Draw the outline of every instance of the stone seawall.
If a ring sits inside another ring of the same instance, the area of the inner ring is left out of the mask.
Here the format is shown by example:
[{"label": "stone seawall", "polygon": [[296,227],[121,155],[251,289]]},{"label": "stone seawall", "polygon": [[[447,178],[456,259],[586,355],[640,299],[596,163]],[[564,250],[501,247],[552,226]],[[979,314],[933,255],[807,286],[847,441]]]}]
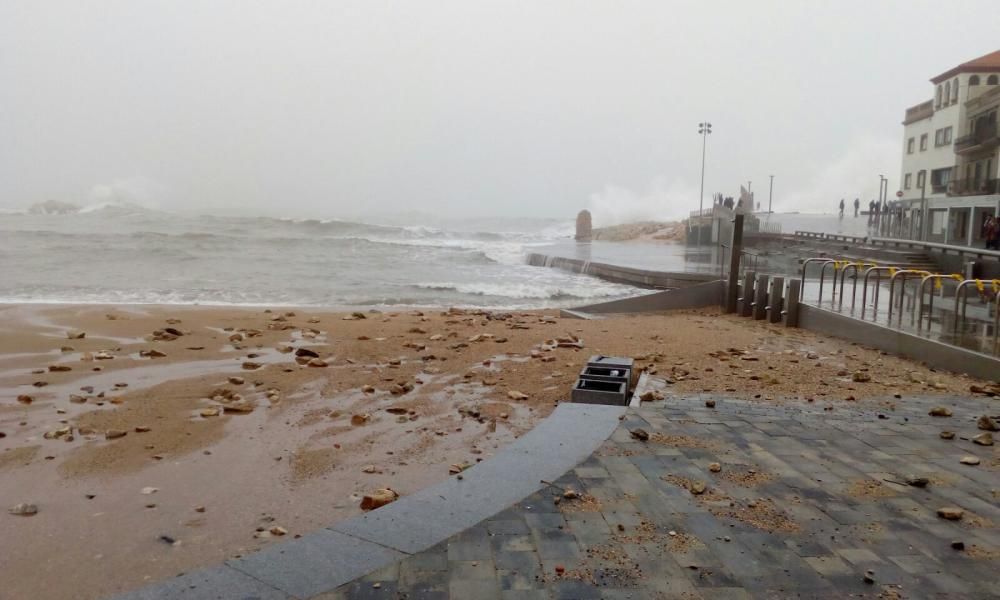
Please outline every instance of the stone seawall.
[{"label": "stone seawall", "polygon": [[530,253],[526,259],[527,264],[534,266],[555,268],[593,276],[609,281],[649,289],[671,289],[682,288],[718,279],[718,275],[706,273],[675,272],[655,271],[561,257],[535,253]]}]

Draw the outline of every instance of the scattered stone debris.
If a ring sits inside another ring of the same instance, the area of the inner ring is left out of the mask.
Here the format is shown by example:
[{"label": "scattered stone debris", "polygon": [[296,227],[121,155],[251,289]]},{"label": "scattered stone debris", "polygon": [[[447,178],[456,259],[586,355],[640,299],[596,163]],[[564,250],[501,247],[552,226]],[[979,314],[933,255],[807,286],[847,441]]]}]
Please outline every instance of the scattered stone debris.
[{"label": "scattered stone debris", "polygon": [[983,415],[978,418],[977,423],[977,427],[981,430],[993,432],[1000,431],[1000,428],[994,419],[987,415]]},{"label": "scattered stone debris", "polygon": [[390,503],[396,500],[399,496],[397,492],[389,488],[380,488],[364,495],[360,504],[361,510],[373,510]]},{"label": "scattered stone debris", "polygon": [[940,438],[943,439],[947,440],[951,440],[955,438],[955,432],[951,431],[941,431],[939,435]]},{"label": "scattered stone debris", "polygon": [[705,406],[709,408],[715,408],[716,406],[716,402],[714,399],[710,399],[705,401]]},{"label": "scattered stone debris", "polygon": [[966,465],[974,466],[975,465],[979,465],[981,461],[978,457],[969,455],[970,456],[964,456],[960,459],[960,463]]},{"label": "scattered stone debris", "polygon": [[928,414],[935,417],[951,417],[953,413],[949,408],[941,406],[936,406],[931,408]]},{"label": "scattered stone debris", "polygon": [[108,429],[105,433],[105,439],[110,440],[117,439],[125,437],[127,435],[127,431],[118,429]]},{"label": "scattered stone debris", "polygon": [[528,395],[516,390],[512,390],[507,393],[508,398],[512,400],[519,401],[527,400],[529,397]]},{"label": "scattered stone debris", "polygon": [[8,509],[8,512],[13,515],[22,516],[32,516],[38,513],[38,509],[35,504],[27,503],[20,503]]},{"label": "scattered stone debris", "polygon": [[631,437],[640,441],[644,442],[650,440],[650,434],[643,429],[639,428],[630,430]]},{"label": "scattered stone debris", "polygon": [[865,382],[871,382],[871,376],[868,372],[864,371],[855,371],[852,376],[852,381],[861,383]]},{"label": "scattered stone debris", "polygon": [[971,441],[975,444],[985,446],[994,446],[994,440],[991,432],[984,432],[973,437]]},{"label": "scattered stone debris", "polygon": [[716,462],[713,462],[708,465],[709,472],[717,473],[721,471],[721,467],[720,463]]},{"label": "scattered stone debris", "polygon": [[914,476],[912,477],[908,477],[906,480],[907,485],[914,487],[922,488],[927,486],[930,482],[929,478],[925,477]]},{"label": "scattered stone debris", "polygon": [[937,515],[942,518],[948,520],[961,520],[964,515],[964,510],[957,507],[942,507],[937,510]]},{"label": "scattered stone debris", "polygon": [[22,404],[28,405],[32,403],[34,399],[32,396],[24,394],[17,396],[17,401]]}]

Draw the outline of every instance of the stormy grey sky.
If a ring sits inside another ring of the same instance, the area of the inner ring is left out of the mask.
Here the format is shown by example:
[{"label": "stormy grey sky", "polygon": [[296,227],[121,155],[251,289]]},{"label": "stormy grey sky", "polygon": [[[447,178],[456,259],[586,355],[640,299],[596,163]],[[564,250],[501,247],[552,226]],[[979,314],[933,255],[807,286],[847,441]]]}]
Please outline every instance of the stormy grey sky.
[{"label": "stormy grey sky", "polygon": [[16,208],[49,198],[84,203],[119,197],[162,208],[303,217],[341,217],[417,210],[459,216],[568,216],[589,205],[601,220],[680,215],[697,206],[701,148],[696,123],[707,118],[715,127],[708,146],[706,196],[717,189],[734,195],[747,179],[766,203],[767,175],[774,173],[776,210],[832,210],[839,197],[875,196],[879,173],[888,173],[893,191],[898,188],[900,123],[904,108],[931,97],[930,76],[998,48],[994,0],[875,2],[552,2],[420,2],[1,0],[0,22],[0,208]]}]

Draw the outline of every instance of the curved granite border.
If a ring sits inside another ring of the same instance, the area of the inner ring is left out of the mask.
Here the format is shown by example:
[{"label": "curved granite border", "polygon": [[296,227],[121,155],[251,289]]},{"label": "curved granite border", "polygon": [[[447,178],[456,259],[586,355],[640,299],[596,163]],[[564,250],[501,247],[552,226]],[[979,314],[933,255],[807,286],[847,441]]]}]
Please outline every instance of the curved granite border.
[{"label": "curved granite border", "polygon": [[261,600],[307,598],[333,590],[370,572],[428,548],[476,524],[541,489],[543,480],[555,480],[584,460],[612,434],[626,408],[622,407],[563,403],[545,420],[492,458],[465,471],[461,480],[455,477],[405,497],[389,505],[288,542],[272,545],[251,555],[116,596],[117,600],[249,598]]}]

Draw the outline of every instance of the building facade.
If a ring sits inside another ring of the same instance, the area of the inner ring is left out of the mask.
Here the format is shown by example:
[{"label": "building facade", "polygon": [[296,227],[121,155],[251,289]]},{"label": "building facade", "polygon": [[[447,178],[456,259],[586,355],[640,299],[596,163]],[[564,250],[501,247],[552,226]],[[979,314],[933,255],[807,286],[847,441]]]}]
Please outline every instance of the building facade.
[{"label": "building facade", "polygon": [[903,122],[902,161],[898,198],[882,226],[882,233],[898,237],[961,245],[983,246],[982,225],[988,216],[1000,214],[1000,136],[998,132],[998,114],[1000,110],[1000,50],[954,67],[931,79],[934,86],[932,99],[906,109]]}]

